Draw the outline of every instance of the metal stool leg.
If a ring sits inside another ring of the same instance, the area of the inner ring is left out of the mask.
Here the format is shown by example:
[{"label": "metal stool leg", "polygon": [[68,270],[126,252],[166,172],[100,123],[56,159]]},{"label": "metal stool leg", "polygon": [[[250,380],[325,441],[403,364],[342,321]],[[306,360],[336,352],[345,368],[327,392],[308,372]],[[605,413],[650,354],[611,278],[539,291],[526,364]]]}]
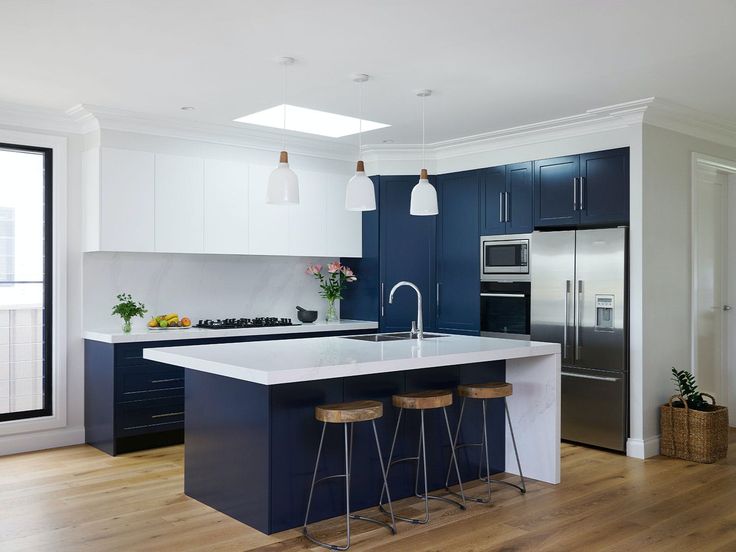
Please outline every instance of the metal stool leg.
[{"label": "metal stool leg", "polygon": [[[387,481],[390,471],[391,467],[393,463],[393,456],[398,433],[402,417],[403,409],[399,409],[399,412],[395,429],[389,456],[385,471],[385,477]],[[387,491],[387,484],[383,486],[379,500],[379,504],[378,506],[380,511],[385,514],[389,514],[383,507],[383,499],[385,491]]]},{"label": "metal stool leg", "polygon": [[[504,406],[508,422],[516,459],[520,477],[521,485],[516,485],[511,483],[507,483],[509,485],[515,487],[520,490],[523,495],[526,491],[525,481],[522,470],[519,456],[514,434],[511,420],[507,404],[506,398],[504,396]],[[507,482],[503,481],[500,482],[505,483]]]}]

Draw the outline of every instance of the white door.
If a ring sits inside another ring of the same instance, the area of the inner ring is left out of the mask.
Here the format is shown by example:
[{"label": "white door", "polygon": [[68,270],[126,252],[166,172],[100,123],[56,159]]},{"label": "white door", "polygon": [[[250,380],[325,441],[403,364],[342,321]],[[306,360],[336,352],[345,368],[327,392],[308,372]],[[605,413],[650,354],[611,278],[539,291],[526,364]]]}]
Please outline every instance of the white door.
[{"label": "white door", "polygon": [[736,289],[732,281],[736,275],[736,207],[736,190],[728,173],[714,165],[698,163],[695,170],[695,186],[693,196],[693,370],[701,391],[712,394],[719,404],[731,405],[731,426],[736,420],[734,409],[736,374],[733,367],[736,356],[733,341],[736,334],[736,311],[730,310]]}]

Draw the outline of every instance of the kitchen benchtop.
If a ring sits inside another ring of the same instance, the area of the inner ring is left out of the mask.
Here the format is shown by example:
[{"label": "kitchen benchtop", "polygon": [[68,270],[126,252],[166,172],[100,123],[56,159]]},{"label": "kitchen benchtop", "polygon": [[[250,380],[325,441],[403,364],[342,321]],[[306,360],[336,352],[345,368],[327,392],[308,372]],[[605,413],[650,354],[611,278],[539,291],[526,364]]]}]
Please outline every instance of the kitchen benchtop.
[{"label": "kitchen benchtop", "polygon": [[290,326],[281,326],[237,329],[208,329],[194,328],[175,330],[159,330],[139,329],[126,334],[119,330],[115,331],[100,331],[92,330],[84,332],[84,339],[114,344],[123,343],[180,340],[226,337],[259,336],[266,335],[281,335],[332,332],[342,331],[377,330],[379,324],[375,321],[342,320],[334,322],[328,322],[321,321]]},{"label": "kitchen benchtop", "polygon": [[422,340],[403,340],[380,342],[369,342],[340,337],[320,337],[305,339],[216,344],[144,349],[143,357],[150,360],[266,385],[289,383],[463,364],[559,354],[560,344],[456,335],[445,336]]}]

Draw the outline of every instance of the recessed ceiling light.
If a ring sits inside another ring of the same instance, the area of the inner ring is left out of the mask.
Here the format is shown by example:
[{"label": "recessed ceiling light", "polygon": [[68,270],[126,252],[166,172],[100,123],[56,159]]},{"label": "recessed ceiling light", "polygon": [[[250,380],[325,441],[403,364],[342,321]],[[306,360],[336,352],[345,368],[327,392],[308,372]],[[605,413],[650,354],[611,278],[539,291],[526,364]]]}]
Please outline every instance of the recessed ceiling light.
[{"label": "recessed ceiling light", "polygon": [[382,140],[382,143],[387,144],[393,144],[394,142],[394,140],[392,139],[386,139]]},{"label": "recessed ceiling light", "polygon": [[180,107],[180,110],[186,111],[190,111],[195,110],[195,107],[191,106],[184,106]]},{"label": "recessed ceiling light", "polygon": [[[245,116],[233,120],[237,122],[252,124],[274,128],[283,128],[286,118],[286,129],[289,130],[337,138],[359,133],[360,122],[358,118],[301,107],[281,104],[277,106]],[[363,119],[362,126],[363,132],[384,128],[391,125]]]}]

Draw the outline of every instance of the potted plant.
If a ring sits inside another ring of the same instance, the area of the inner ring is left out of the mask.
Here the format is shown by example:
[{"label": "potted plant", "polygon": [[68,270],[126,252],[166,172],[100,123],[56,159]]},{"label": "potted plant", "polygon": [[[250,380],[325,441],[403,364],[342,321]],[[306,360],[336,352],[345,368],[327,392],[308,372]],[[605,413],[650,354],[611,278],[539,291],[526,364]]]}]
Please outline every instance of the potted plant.
[{"label": "potted plant", "polygon": [[357,280],[357,277],[349,267],[343,265],[338,261],[333,261],[327,265],[327,274],[322,274],[322,264],[308,265],[306,273],[313,276],[319,281],[320,295],[326,299],[328,304],[325,320],[328,322],[338,320],[337,312],[335,306],[336,301],[343,298],[342,293],[346,284]]},{"label": "potted plant", "polygon": [[117,295],[119,303],[113,307],[112,314],[120,316],[123,321],[123,332],[128,333],[131,331],[131,319],[137,316],[142,317],[147,311],[144,304],[140,302],[135,302],[130,294],[122,293]]},{"label": "potted plant", "polygon": [[[671,374],[678,394],[672,396],[668,403],[660,407],[660,427],[661,431],[660,452],[664,455],[702,463],[711,463],[726,457],[728,445],[728,411],[726,407],[717,405],[713,396],[707,393],[700,392],[693,374],[684,370],[677,370],[673,366]],[[709,398],[710,402],[706,401],[705,397]]]}]

